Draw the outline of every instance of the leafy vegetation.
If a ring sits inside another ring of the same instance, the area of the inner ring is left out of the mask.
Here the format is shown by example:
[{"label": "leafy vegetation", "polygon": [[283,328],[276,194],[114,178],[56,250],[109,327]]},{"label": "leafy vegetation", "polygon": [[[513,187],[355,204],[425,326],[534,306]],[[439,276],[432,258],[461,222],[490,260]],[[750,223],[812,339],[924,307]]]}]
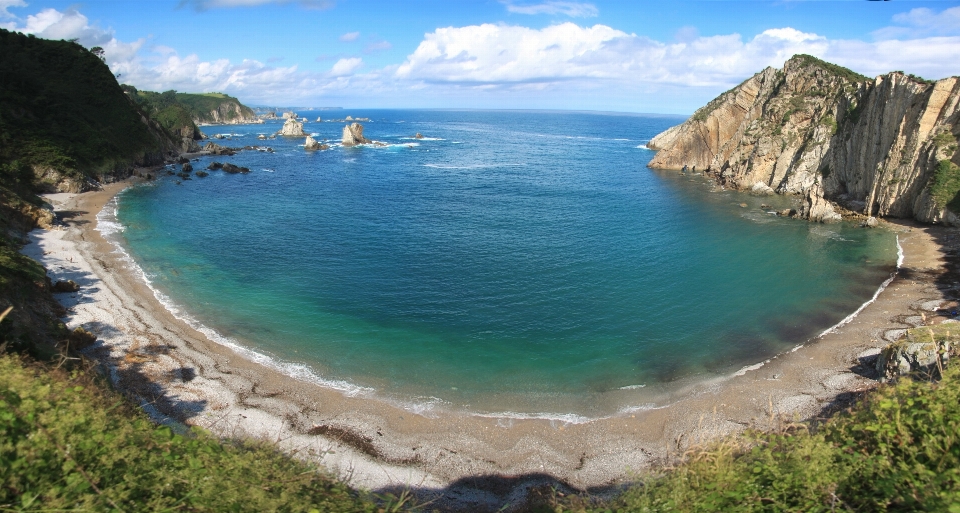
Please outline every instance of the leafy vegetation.
[{"label": "leafy vegetation", "polygon": [[[851,411],[829,421],[814,430],[804,425],[793,425],[774,433],[751,432],[739,439],[729,439],[708,448],[689,452],[683,463],[658,475],[650,475],[611,502],[593,503],[575,499],[554,500],[551,511],[686,512],[816,512],[839,511],[877,512],[896,511],[960,511],[960,365],[945,369],[939,381],[930,381],[924,376],[902,379],[896,385],[883,386],[871,393]],[[948,324],[936,331],[936,338],[950,337],[956,343],[957,327],[951,337]],[[923,338],[927,328],[917,328],[916,338]]]},{"label": "leafy vegetation", "polygon": [[195,129],[194,120],[211,123],[215,121],[209,113],[220,110],[228,121],[238,117],[235,109],[224,109],[223,106],[233,103],[238,107],[242,118],[255,118],[255,113],[249,108],[240,103],[238,99],[222,93],[205,93],[201,94],[181,93],[171,90],[160,93],[147,91],[138,91],[135,87],[124,84],[121,88],[146,111],[150,113],[167,129],[173,132],[178,132],[184,127],[191,127]]},{"label": "leafy vegetation", "polygon": [[831,115],[825,115],[822,120],[824,125],[828,127],[830,130],[831,135],[835,135],[838,129],[838,126],[835,118]]},{"label": "leafy vegetation", "polygon": [[20,165],[53,167],[69,175],[80,176],[93,176],[121,162],[141,159],[147,153],[160,151],[161,144],[142,121],[142,114],[127,100],[109,69],[99,56],[74,42],[45,40],[0,29],[0,150],[0,163],[8,167],[15,160]]},{"label": "leafy vegetation", "polygon": [[940,161],[934,173],[930,186],[930,192],[939,207],[946,207],[955,212],[960,212],[960,168],[949,160],[945,159]]},{"label": "leafy vegetation", "polygon": [[263,511],[372,512],[396,510],[404,500],[389,497],[381,506],[370,497],[361,496],[333,478],[266,445],[250,443],[223,443],[197,429],[177,435],[168,426],[157,427],[144,415],[83,371],[66,372],[30,365],[13,355],[0,355],[0,510],[164,511]]},{"label": "leafy vegetation", "polygon": [[828,72],[848,82],[861,82],[871,80],[867,77],[842,66],[827,62],[813,56],[805,54],[796,54],[790,60],[798,61],[800,65],[804,67],[811,66],[815,66]]}]

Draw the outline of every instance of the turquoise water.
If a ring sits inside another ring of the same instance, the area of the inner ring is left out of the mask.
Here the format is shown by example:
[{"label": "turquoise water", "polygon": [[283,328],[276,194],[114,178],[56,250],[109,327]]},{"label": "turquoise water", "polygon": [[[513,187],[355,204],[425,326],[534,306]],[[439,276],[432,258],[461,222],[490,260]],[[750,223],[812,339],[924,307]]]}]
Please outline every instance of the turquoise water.
[{"label": "turquoise water", "polygon": [[[820,225],[776,217],[765,211],[792,205],[792,198],[761,198],[718,189],[705,179],[645,168],[653,153],[642,144],[682,118],[582,113],[357,110],[335,114],[371,117],[364,135],[391,145],[304,152],[301,139],[257,141],[257,134],[276,132],[281,124],[204,128],[205,133],[234,133],[225,145],[270,145],[276,153],[249,151],[230,157],[204,157],[193,166],[200,170],[213,160],[250,167],[249,175],[227,175],[220,171],[179,184],[171,175],[125,191],[118,199],[119,239],[160,294],[194,320],[226,339],[283,363],[290,372],[310,370],[312,378],[364,387],[362,392],[423,409],[432,405],[488,413],[604,415],[666,401],[684,385],[721,376],[810,340],[866,302],[896,266],[894,234],[847,225]],[[310,122],[304,128],[318,137],[338,140],[344,123]],[[331,112],[301,112],[312,120]]]}]

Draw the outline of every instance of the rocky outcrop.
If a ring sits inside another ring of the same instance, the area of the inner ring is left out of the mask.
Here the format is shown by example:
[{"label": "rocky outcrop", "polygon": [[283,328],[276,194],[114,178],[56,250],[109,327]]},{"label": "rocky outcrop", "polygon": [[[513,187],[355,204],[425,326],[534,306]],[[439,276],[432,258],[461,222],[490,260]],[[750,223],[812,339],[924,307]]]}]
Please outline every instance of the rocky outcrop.
[{"label": "rocky outcrop", "polygon": [[[190,96],[205,96],[206,102],[192,102],[191,107],[194,117],[194,122],[198,125],[256,124],[264,121],[259,117],[248,107],[239,102],[236,98],[225,95],[188,95]],[[178,97],[188,96],[180,93]]]},{"label": "rocky outcrop", "polygon": [[371,143],[371,141],[363,137],[363,126],[358,123],[354,123],[345,126],[343,130],[342,143],[345,146],[354,146],[360,144],[364,144]]},{"label": "rocky outcrop", "polygon": [[298,137],[303,137],[305,134],[303,130],[303,124],[296,120],[296,118],[288,118],[281,129],[278,134],[283,136]]},{"label": "rocky outcrop", "polygon": [[837,219],[830,200],[867,216],[912,217],[924,222],[956,224],[960,221],[948,207],[955,197],[960,206],[960,156],[955,138],[960,130],[960,79],[953,77],[933,82],[894,72],[871,79],[809,56],[799,55],[788,60],[782,69],[767,68],[699,109],[689,120],[656,136],[646,145],[657,152],[649,167],[678,170],[690,165],[705,170],[719,183],[739,189],[753,189],[759,181],[780,194],[800,195],[804,200],[799,216],[819,221]]},{"label": "rocky outcrop", "polygon": [[905,339],[889,345],[882,350],[876,362],[876,369],[882,382],[895,379],[900,376],[915,372],[921,372],[932,375],[940,371],[948,362],[953,351],[950,342],[944,340],[925,342],[916,342]]},{"label": "rocky outcrop", "polygon": [[314,139],[311,136],[306,137],[304,148],[309,151],[324,150],[329,149],[329,145],[319,143]]}]

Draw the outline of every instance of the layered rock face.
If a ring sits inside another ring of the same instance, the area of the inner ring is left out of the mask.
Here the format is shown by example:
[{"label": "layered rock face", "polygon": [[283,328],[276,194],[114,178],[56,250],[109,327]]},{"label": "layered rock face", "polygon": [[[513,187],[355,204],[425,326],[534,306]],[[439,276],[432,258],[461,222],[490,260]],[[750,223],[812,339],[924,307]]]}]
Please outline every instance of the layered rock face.
[{"label": "layered rock face", "polygon": [[780,194],[802,195],[800,216],[818,221],[837,219],[829,199],[868,216],[912,217],[924,222],[956,224],[960,222],[947,205],[960,202],[960,157],[956,141],[960,126],[960,79],[953,77],[931,83],[896,71],[870,80],[850,71],[809,56],[798,55],[786,62],[782,70],[767,68],[697,111],[689,120],[653,138],[646,146],[659,151],[649,164],[652,168],[681,169],[686,165],[711,174],[720,184],[742,189],[753,189],[761,182]]},{"label": "layered rock face", "polygon": [[235,101],[222,101],[216,108],[203,113],[198,118],[193,121],[198,124],[241,124],[262,123],[262,120],[258,117],[248,108]]}]

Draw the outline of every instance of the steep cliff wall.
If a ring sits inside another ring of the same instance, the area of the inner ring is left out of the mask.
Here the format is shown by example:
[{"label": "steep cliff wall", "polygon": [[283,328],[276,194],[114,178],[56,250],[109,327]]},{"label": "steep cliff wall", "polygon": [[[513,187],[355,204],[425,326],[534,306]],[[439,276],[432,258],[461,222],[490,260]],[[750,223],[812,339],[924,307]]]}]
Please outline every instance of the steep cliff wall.
[{"label": "steep cliff wall", "polygon": [[953,77],[933,82],[894,72],[871,79],[809,56],[797,55],[786,62],[782,70],[768,68],[710,102],[682,124],[653,138],[647,146],[658,151],[649,167],[680,170],[685,165],[706,171],[722,184],[742,189],[753,188],[759,181],[779,193],[804,196],[801,215],[819,221],[831,217],[823,197],[866,215],[913,217],[921,221],[960,224],[954,211],[960,212],[960,157],[956,141],[960,126],[960,79]]},{"label": "steep cliff wall", "polygon": [[261,122],[252,109],[244,105],[236,98],[220,93],[194,94],[183,93],[177,93],[176,97],[177,101],[186,107],[193,117],[194,122],[199,125],[204,124],[236,124],[257,123]]}]

